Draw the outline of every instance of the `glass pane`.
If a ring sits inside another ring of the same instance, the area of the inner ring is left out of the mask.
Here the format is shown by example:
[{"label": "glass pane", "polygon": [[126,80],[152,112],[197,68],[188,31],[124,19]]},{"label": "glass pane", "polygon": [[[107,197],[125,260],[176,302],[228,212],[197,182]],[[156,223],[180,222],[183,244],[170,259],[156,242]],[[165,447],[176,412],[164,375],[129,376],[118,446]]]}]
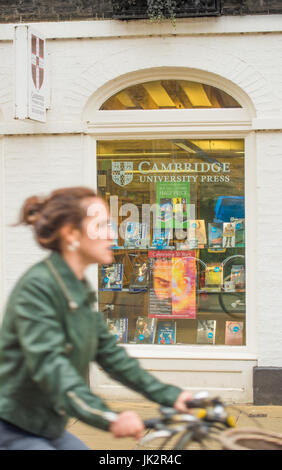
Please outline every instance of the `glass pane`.
[{"label": "glass pane", "polygon": [[113,110],[156,109],[175,109],[230,108],[236,108],[241,107],[235,99],[221,90],[212,86],[196,82],[181,80],[160,80],[147,82],[129,87],[115,94],[106,101],[101,108],[101,110]]},{"label": "glass pane", "polygon": [[109,202],[113,224],[117,229],[113,265],[101,267],[99,273],[99,303],[115,335],[124,328],[124,335],[120,341],[130,343],[177,344],[244,345],[246,328],[245,317],[245,222],[244,199],[244,140],[236,139],[191,140],[187,139],[170,140],[98,141],[98,192]]}]

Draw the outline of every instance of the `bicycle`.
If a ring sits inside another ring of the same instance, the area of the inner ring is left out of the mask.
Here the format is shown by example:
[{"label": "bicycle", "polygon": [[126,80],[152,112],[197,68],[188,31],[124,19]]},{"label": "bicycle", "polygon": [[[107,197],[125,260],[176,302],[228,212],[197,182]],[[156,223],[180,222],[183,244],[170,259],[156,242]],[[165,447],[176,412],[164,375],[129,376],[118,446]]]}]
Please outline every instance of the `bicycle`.
[{"label": "bicycle", "polygon": [[160,407],[160,417],[150,419],[143,421],[148,432],[139,442],[140,447],[146,446],[152,442],[159,439],[163,440],[157,450],[163,450],[170,444],[172,450],[182,450],[188,448],[192,443],[196,443],[203,448],[207,448],[206,441],[216,438],[217,433],[221,432],[227,428],[235,427],[235,420],[233,416],[228,414],[224,404],[218,397],[210,399],[206,393],[200,393],[195,396],[193,400],[187,403],[188,409],[199,409],[196,415],[189,413],[185,414],[177,412],[174,408]]},{"label": "bicycle", "polygon": [[[153,448],[156,450],[224,450],[282,450],[282,435],[265,430],[251,427],[241,428],[236,428],[236,421],[233,415],[229,414],[223,401],[219,397],[209,398],[207,393],[202,392],[195,395],[192,401],[187,402],[187,406],[191,411],[191,413],[184,414],[177,412],[174,408],[160,407],[160,417],[150,419],[143,421],[148,432],[137,444],[142,448]],[[161,439],[161,444],[157,447],[150,447],[151,442]],[[199,409],[195,416],[192,412],[193,409]],[[260,426],[256,419],[252,418],[256,425]],[[237,408],[232,406],[234,410]]]}]

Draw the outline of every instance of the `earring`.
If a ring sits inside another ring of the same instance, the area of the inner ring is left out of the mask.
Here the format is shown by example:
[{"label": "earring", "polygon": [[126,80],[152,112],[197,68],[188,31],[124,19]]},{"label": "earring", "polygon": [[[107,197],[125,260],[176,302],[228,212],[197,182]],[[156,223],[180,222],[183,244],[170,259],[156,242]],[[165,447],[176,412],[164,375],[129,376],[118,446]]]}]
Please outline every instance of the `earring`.
[{"label": "earring", "polygon": [[77,250],[77,249],[80,245],[80,242],[76,240],[73,240],[67,247],[68,250],[73,252]]}]

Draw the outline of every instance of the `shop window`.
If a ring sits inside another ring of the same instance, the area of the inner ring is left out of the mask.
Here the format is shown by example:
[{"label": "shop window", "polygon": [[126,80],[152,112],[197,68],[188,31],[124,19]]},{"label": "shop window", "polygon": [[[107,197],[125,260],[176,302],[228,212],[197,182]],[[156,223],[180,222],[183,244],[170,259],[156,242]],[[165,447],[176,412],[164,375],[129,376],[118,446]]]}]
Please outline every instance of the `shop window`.
[{"label": "shop window", "polygon": [[178,109],[201,109],[224,108],[241,108],[240,104],[231,96],[218,88],[202,83],[184,80],[157,80],[131,86],[115,94],[111,97],[102,105],[101,110],[119,110]]},{"label": "shop window", "polygon": [[[238,346],[245,345],[246,322],[245,317],[245,230],[244,189],[244,139],[198,139],[183,138],[179,139],[125,140],[103,140],[97,142],[98,174],[98,192],[107,200],[111,210],[112,226],[116,232],[113,264],[99,267],[99,307],[104,313],[110,329],[121,343],[164,345],[222,345]],[[103,109],[114,109],[119,93],[105,103]],[[212,98],[214,87],[205,88],[207,97],[212,107],[216,102]],[[173,98],[174,106],[178,108],[180,104]],[[222,102],[222,91],[217,103]],[[166,82],[149,82],[158,85]],[[141,85],[130,88],[137,90]],[[146,107],[149,102],[146,94]]]}]

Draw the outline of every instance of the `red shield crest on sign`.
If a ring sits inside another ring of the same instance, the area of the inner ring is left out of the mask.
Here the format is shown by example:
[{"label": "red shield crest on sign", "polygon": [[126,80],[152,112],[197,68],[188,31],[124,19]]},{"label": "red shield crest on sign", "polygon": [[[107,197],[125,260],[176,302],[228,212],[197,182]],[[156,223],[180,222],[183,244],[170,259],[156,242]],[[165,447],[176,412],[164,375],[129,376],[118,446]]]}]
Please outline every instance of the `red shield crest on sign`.
[{"label": "red shield crest on sign", "polygon": [[33,82],[38,92],[43,84],[44,76],[44,40],[32,34],[31,39],[31,58],[32,74]]}]

